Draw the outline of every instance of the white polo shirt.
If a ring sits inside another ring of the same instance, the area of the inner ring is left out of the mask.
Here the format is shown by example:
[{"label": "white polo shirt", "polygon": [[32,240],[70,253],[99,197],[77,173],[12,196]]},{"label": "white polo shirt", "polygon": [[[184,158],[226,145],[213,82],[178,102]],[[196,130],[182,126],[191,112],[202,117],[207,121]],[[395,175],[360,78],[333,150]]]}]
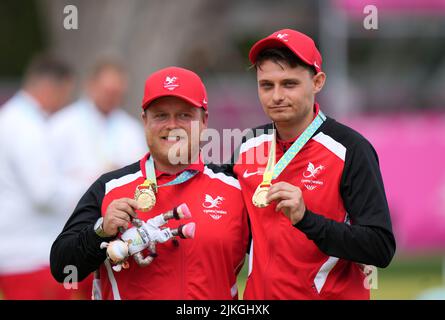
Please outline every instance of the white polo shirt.
[{"label": "white polo shirt", "polygon": [[0,274],[20,273],[34,271],[49,264],[49,253],[52,243],[62,228],[77,200],[78,195],[82,192],[78,186],[62,176],[55,165],[49,127],[49,115],[42,111],[36,100],[24,91],[20,91],[0,108]]},{"label": "white polo shirt", "polygon": [[103,173],[122,167],[145,155],[148,149],[146,143],[142,124],[121,109],[116,109],[106,116],[99,111],[92,101],[86,98],[82,98],[57,113],[51,118],[54,150],[60,170],[71,179],[74,179],[83,186],[84,191]]}]

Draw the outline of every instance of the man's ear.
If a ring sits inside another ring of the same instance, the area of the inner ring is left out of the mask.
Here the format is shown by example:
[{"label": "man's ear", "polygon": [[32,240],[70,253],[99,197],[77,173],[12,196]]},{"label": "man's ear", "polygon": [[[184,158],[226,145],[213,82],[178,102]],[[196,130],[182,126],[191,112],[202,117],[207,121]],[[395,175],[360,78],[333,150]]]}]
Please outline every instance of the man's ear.
[{"label": "man's ear", "polygon": [[206,110],[202,109],[201,114],[202,112],[203,124],[206,129],[208,125],[208,112]]},{"label": "man's ear", "polygon": [[326,79],[326,75],[324,72],[320,72],[313,76],[314,94],[315,94],[321,91],[325,83]]},{"label": "man's ear", "polygon": [[145,110],[143,110],[141,114],[141,118],[144,124],[146,123],[147,119],[147,115]]}]

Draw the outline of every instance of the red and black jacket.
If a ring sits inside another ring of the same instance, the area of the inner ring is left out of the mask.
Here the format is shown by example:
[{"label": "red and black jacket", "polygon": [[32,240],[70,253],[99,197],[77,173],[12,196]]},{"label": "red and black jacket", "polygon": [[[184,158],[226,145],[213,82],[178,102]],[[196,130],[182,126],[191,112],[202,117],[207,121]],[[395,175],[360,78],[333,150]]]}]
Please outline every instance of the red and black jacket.
[{"label": "red and black jacket", "polygon": [[[376,152],[368,141],[358,133],[328,117],[303,148],[274,182],[285,181],[299,187],[302,191],[306,209],[303,219],[293,226],[283,213],[275,212],[276,202],[265,208],[257,208],[252,203],[252,197],[262,178],[272,137],[272,124],[252,129],[244,138],[230,165],[226,169],[232,169],[239,180],[248,212],[253,240],[250,248],[249,273],[244,299],[369,299],[369,290],[366,286],[361,263],[386,268],[395,253],[395,244],[388,207]],[[276,151],[277,163],[293,142],[278,140]]]},{"label": "red and black jacket", "polygon": [[[171,220],[164,226],[174,228],[181,223],[196,222],[195,239],[180,239],[157,245],[157,258],[146,268],[139,267],[131,257],[130,268],[115,272],[104,264],[105,250],[100,249],[100,243],[111,239],[101,239],[94,233],[93,226],[99,217],[105,215],[108,205],[115,199],[126,197],[133,198],[137,185],[144,183],[145,157],[141,161],[101,176],[89,189],[82,198],[52,247],[51,254],[51,268],[53,275],[61,283],[67,275],[63,273],[65,266],[72,265],[77,267],[80,281],[99,268],[103,299],[237,299],[236,277],[244,261],[248,240],[247,213],[245,209],[238,181],[234,177],[224,173],[216,166],[200,164],[193,167],[201,172],[185,183],[158,188],[156,206],[149,212],[138,212],[138,217],[144,220],[165,212],[184,202],[190,207],[192,219],[181,221]],[[159,186],[172,180],[174,176],[156,172]]]}]

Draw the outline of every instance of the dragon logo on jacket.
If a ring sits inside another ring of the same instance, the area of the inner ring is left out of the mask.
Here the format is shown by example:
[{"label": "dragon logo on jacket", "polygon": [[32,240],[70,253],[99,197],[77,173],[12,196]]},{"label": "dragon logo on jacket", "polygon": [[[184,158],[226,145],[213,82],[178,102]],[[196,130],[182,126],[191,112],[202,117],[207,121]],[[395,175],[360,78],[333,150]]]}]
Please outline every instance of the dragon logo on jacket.
[{"label": "dragon logo on jacket", "polygon": [[223,210],[220,209],[220,206],[225,199],[223,197],[219,196],[213,197],[209,194],[205,194],[205,198],[203,203],[202,204],[202,205],[205,209],[202,211],[207,214],[215,220],[219,220],[223,215],[227,214],[227,211]]},{"label": "dragon logo on jacket", "polygon": [[321,171],[325,169],[325,166],[321,165],[316,166],[311,162],[309,162],[307,167],[303,174],[302,174],[305,179],[301,180],[302,184],[306,187],[307,190],[312,191],[316,189],[317,187],[321,186],[325,183],[317,178]]}]

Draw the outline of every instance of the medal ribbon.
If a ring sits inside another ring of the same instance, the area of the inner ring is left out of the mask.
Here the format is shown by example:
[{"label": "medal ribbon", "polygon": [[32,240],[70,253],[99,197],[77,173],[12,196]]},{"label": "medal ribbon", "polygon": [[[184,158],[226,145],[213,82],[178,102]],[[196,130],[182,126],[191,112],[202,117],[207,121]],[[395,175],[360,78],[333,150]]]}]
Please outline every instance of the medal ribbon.
[{"label": "medal ribbon", "polygon": [[195,175],[200,172],[196,170],[187,170],[183,172],[173,180],[165,184],[161,185],[158,186],[157,184],[154,166],[153,158],[150,156],[147,160],[145,164],[146,176],[146,180],[143,185],[153,185],[155,193],[157,190],[157,188],[166,186],[170,186],[183,183],[189,180],[195,176]]},{"label": "medal ribbon", "polygon": [[270,186],[273,178],[274,169],[276,161],[276,140],[275,129],[273,129],[273,135],[271,145],[269,152],[268,162],[264,172],[263,175],[263,180],[261,184],[261,186],[266,185],[266,186]]},{"label": "medal ribbon", "polygon": [[304,146],[309,140],[312,136],[323,123],[326,119],[326,117],[320,109],[318,114],[315,118],[299,137],[286,152],[275,166],[272,179],[276,179],[292,160]]},{"label": "medal ribbon", "polygon": [[266,184],[270,185],[272,180],[277,178],[281,173],[298,153],[304,146],[323,123],[326,119],[326,117],[320,109],[318,114],[308,127],[304,131],[299,137],[291,146],[287,151],[275,166],[276,153],[275,155],[276,145],[275,129],[274,132],[273,139],[271,144],[271,148],[269,154],[268,163],[265,171],[263,175],[263,181],[261,184]]}]

